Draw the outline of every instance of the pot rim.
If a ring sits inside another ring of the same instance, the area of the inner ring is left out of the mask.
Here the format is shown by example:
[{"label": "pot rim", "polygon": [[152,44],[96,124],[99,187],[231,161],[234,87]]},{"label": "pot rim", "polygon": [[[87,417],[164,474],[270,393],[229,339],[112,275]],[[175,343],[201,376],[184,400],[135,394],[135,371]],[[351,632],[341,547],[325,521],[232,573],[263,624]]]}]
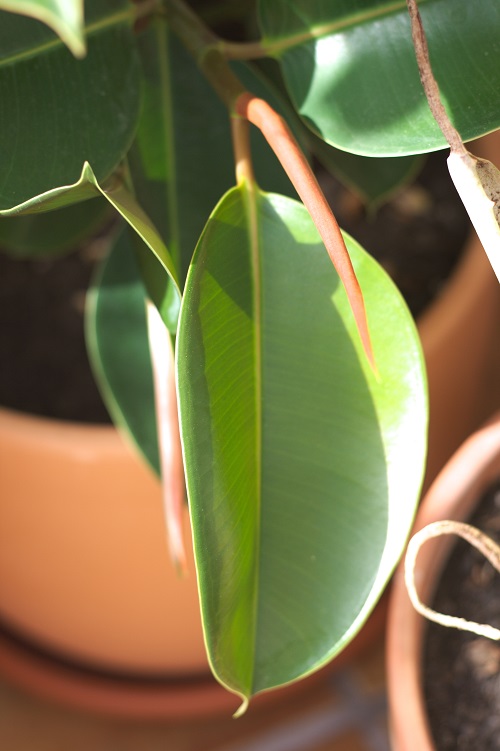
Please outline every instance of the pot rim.
[{"label": "pot rim", "polygon": [[136,680],[121,676],[95,675],[59,661],[9,636],[6,632],[0,629],[0,672],[7,680],[34,695],[40,695],[61,705],[106,716],[139,720],[172,719],[209,716],[218,713],[233,713],[238,707],[239,699],[221,687],[209,673],[184,679],[146,680]]},{"label": "pot rim", "polygon": [[[386,636],[386,668],[391,737],[394,751],[433,751],[435,747],[428,724],[422,687],[420,657],[423,640],[425,619],[415,611],[407,593],[404,577],[404,563],[400,562],[393,580],[389,606]],[[416,518],[412,534],[430,523],[448,518],[463,520],[469,516],[479,496],[500,473],[500,411],[482,428],[469,437],[441,471],[424,498]],[[453,542],[453,537],[447,536],[428,542],[419,553],[415,573],[420,595],[424,603],[429,601],[437,578]]]}]

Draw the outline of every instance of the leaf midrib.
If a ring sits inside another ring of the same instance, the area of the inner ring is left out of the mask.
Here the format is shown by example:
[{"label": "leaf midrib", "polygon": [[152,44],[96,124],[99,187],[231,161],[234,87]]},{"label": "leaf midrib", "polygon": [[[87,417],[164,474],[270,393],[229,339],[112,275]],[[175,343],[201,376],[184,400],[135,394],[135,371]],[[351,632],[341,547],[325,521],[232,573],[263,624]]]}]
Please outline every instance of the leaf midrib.
[{"label": "leaf midrib", "polygon": [[[45,54],[62,47],[66,48],[65,43],[58,37],[54,35],[54,38],[30,48],[1,59],[0,60],[0,68],[14,65],[25,60]],[[113,27],[121,25],[132,20],[136,16],[132,6],[93,22],[85,26],[85,34],[87,38]]]},{"label": "leaf midrib", "polygon": [[[340,32],[353,27],[391,15],[406,9],[406,0],[395,0],[395,2],[389,3],[382,7],[377,8],[371,11],[362,11],[352,14],[341,19],[324,24],[311,27],[309,31],[281,37],[269,37],[262,40],[262,47],[266,55],[273,57],[289,49],[300,45],[312,40],[317,39]],[[430,2],[430,0],[420,0],[419,5]],[[253,47],[255,43],[250,43]],[[245,44],[241,44],[242,49]]]},{"label": "leaf midrib", "polygon": [[255,654],[257,639],[257,629],[259,597],[261,526],[262,484],[262,303],[259,243],[258,200],[258,188],[256,184],[246,180],[243,185],[244,204],[246,208],[249,232],[251,269],[253,280],[253,300],[255,343],[255,409],[256,419],[255,428],[256,432],[255,437],[257,488],[255,557],[256,568],[254,582],[253,601],[251,606],[253,631],[252,636],[253,645],[252,654],[252,669],[250,678],[249,695],[253,693],[255,661]]}]

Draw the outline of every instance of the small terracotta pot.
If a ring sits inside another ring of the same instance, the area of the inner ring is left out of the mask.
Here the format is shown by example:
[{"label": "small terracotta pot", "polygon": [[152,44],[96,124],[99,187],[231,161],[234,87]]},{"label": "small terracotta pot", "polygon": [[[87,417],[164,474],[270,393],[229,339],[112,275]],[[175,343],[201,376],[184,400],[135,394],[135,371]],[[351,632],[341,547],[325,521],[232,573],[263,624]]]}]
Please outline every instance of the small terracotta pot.
[{"label": "small terracotta pot", "polygon": [[[392,747],[394,751],[434,751],[435,747],[428,725],[421,679],[421,659],[425,621],[413,608],[405,587],[403,564],[397,570],[393,581],[389,607],[386,639],[387,677]],[[414,533],[431,522],[447,519],[463,520],[470,516],[476,504],[490,484],[500,476],[500,412],[494,420],[470,437],[455,454],[439,475],[424,498],[415,522]],[[421,601],[430,603],[440,574],[455,538],[450,535],[428,541],[420,550],[415,570],[415,579]]]}]

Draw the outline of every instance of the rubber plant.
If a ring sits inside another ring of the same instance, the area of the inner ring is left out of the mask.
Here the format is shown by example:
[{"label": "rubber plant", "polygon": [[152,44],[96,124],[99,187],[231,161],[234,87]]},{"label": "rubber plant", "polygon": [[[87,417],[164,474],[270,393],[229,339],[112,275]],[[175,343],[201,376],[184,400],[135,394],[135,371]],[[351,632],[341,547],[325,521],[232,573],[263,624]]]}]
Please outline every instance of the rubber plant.
[{"label": "rubber plant", "polygon": [[[321,3],[308,0],[259,0],[257,33],[250,4],[214,0],[192,7],[180,0],[66,0],[0,0],[0,231],[4,247],[19,256],[61,251],[62,242],[51,244],[46,234],[57,226],[69,245],[97,221],[107,202],[122,220],[87,297],[87,325],[90,358],[111,416],[162,479],[169,541],[175,563],[182,569],[184,556],[179,534],[180,512],[187,488],[207,653],[216,678],[246,704],[254,694],[291,682],[315,670],[339,653],[367,620],[402,553],[417,503],[425,458],[427,411],[424,366],[414,322],[392,281],[355,240],[340,231],[310,168],[311,149],[375,200],[413,169],[414,155],[442,148],[446,142],[429,109],[419,80],[406,6],[386,0],[355,0]],[[446,102],[464,141],[500,126],[498,48],[500,9],[493,0],[427,0],[422,7],[438,79],[444,78]],[[214,31],[229,17],[240,29],[245,14],[254,36],[229,42]]]}]

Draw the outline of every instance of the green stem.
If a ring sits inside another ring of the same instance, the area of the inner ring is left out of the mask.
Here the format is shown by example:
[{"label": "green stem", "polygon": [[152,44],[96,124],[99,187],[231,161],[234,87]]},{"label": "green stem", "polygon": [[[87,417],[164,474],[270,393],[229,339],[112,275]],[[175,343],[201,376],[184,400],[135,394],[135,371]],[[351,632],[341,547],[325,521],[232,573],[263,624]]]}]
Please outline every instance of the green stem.
[{"label": "green stem", "polygon": [[182,0],[164,0],[164,5],[168,21],[170,26],[176,35],[180,37],[186,47],[198,62],[207,48],[217,44],[218,38],[203,22],[197,14]]},{"label": "green stem", "polygon": [[221,52],[224,57],[229,60],[249,60],[270,57],[272,49],[270,46],[265,46],[261,41],[245,42],[232,42],[219,39],[216,45],[216,49]]},{"label": "green stem", "polygon": [[318,24],[297,32],[291,32],[284,36],[249,42],[235,42],[219,40],[216,47],[227,59],[238,60],[245,60],[266,57],[278,57],[288,50],[313,40],[339,33],[370,21],[376,21],[401,10],[405,7],[405,0],[395,0],[386,2],[383,6],[358,10],[351,10],[344,16],[325,23]]},{"label": "green stem", "polygon": [[169,24],[172,30],[181,40],[187,49],[193,56],[204,74],[216,92],[231,112],[234,110],[234,104],[237,98],[246,91],[244,87],[232,71],[223,55],[218,48],[219,39],[182,0],[165,0],[165,7]]},{"label": "green stem", "polygon": [[251,185],[255,183],[251,154],[250,144],[249,121],[238,115],[231,116],[231,124],[232,138],[235,162],[236,180],[237,184],[240,185],[245,182]]},{"label": "green stem", "polygon": [[141,1],[134,4],[134,20],[137,21],[151,16],[161,12],[162,8],[162,0],[139,0]]}]

